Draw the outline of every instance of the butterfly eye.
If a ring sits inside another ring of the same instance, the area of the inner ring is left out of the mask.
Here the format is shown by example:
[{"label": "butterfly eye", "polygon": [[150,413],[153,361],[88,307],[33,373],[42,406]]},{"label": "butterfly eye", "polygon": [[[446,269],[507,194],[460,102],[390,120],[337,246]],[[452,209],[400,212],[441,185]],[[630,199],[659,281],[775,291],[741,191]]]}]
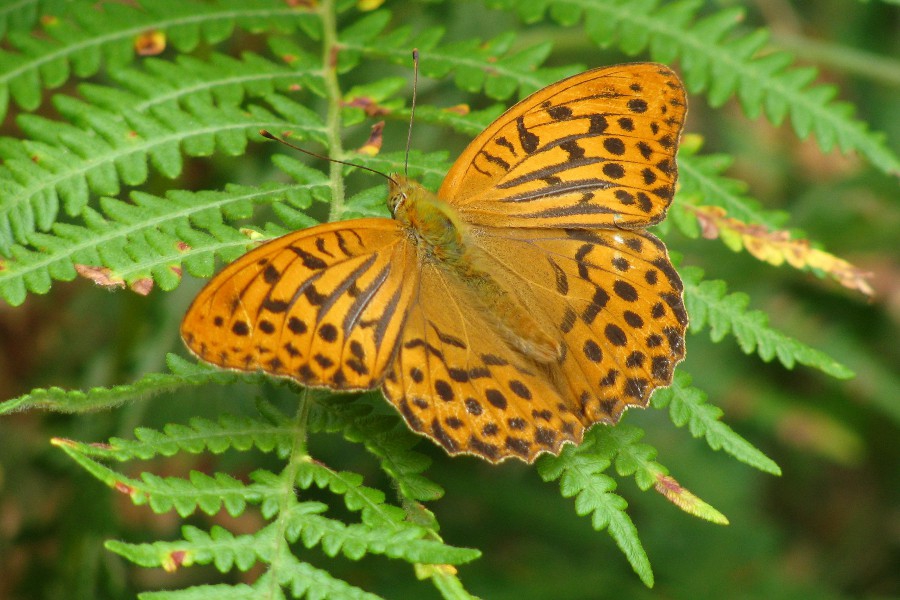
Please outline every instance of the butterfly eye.
[{"label": "butterfly eye", "polygon": [[392,215],[396,215],[397,210],[399,209],[402,204],[404,204],[407,199],[407,194],[403,192],[398,192],[390,196],[389,201],[389,208]]}]

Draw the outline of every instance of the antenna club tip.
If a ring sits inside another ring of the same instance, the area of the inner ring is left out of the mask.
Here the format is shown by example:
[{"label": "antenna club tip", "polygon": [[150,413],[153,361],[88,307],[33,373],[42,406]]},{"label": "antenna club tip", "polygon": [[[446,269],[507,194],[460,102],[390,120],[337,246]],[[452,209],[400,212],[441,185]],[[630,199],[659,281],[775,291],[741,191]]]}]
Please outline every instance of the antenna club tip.
[{"label": "antenna club tip", "polygon": [[414,60],[418,60],[419,56],[419,49],[417,48],[413,48],[412,52],[412,56]]},{"label": "antenna club tip", "polygon": [[267,130],[265,129],[260,129],[258,133],[262,136],[269,139],[274,140],[276,139],[274,135]]}]

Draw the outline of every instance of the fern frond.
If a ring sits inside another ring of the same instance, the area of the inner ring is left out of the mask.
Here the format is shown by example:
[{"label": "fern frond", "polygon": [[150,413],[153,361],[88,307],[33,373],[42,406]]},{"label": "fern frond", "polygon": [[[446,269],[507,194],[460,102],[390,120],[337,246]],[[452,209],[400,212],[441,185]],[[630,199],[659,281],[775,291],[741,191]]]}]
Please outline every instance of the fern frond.
[{"label": "fern frond", "polygon": [[658,476],[668,474],[668,469],[654,460],[658,454],[657,450],[648,444],[640,442],[644,434],[642,429],[626,423],[622,423],[610,428],[595,427],[587,433],[594,446],[593,452],[614,461],[616,472],[622,476],[633,476],[637,485],[641,490],[646,491],[657,483]]},{"label": "fern frond", "polygon": [[[219,424],[194,420],[191,428],[168,427],[164,433],[141,430],[141,447],[114,440],[105,448],[59,439],[53,441],[92,475],[112,488],[128,495],[135,504],[148,504],[156,512],[176,511],[182,518],[199,511],[213,516],[223,510],[234,516],[242,514],[250,504],[259,506],[263,517],[275,520],[254,534],[237,536],[223,528],[215,527],[208,534],[200,529],[185,527],[183,542],[159,542],[152,544],[111,544],[110,548],[145,566],[159,566],[171,570],[194,564],[214,564],[222,573],[235,568],[245,571],[258,562],[268,565],[279,585],[285,585],[283,559],[296,562],[289,550],[290,545],[298,541],[310,548],[319,546],[327,556],[342,555],[355,561],[368,554],[378,554],[416,564],[448,565],[469,562],[481,554],[476,550],[448,546],[439,540],[434,529],[409,520],[404,510],[386,503],[384,492],[363,485],[361,476],[356,473],[336,471],[308,457],[297,459],[297,429],[289,436],[294,454],[284,471],[278,474],[260,470],[251,474],[249,484],[224,474],[210,476],[193,471],[187,479],[143,473],[139,479],[123,476],[97,461],[96,457],[117,458],[166,454],[183,449],[193,453],[211,447],[205,434],[218,434]],[[361,522],[349,525],[322,515],[329,507],[321,502],[301,502],[294,491],[295,486],[305,489],[313,484],[342,498],[350,511],[359,513]],[[259,442],[259,434],[244,438],[246,447]],[[265,436],[271,439],[284,434],[276,426]],[[230,434],[224,446],[236,446]],[[273,449],[278,443],[274,442],[264,445]]]},{"label": "fern frond", "polygon": [[616,481],[603,473],[611,465],[611,460],[603,449],[598,449],[591,439],[587,439],[579,446],[565,445],[559,456],[542,456],[536,463],[538,473],[545,482],[559,479],[561,494],[565,497],[575,497],[575,511],[580,516],[591,515],[593,529],[600,531],[606,529],[625,556],[635,572],[648,587],[653,587],[654,576],[647,556],[638,536],[636,528],[626,511],[628,505],[624,498],[612,492],[617,488]]},{"label": "fern frond", "polygon": [[698,438],[702,436],[713,450],[721,449],[741,461],[762,471],[780,476],[781,471],[777,464],[720,420],[723,415],[722,409],[706,403],[707,398],[705,393],[691,385],[691,377],[683,371],[678,371],[670,387],[657,390],[651,398],[651,403],[654,408],[662,409],[668,407],[671,420],[678,428],[687,424],[693,437]]},{"label": "fern frond", "polygon": [[762,311],[748,311],[749,297],[741,293],[727,294],[726,282],[703,280],[703,271],[695,267],[684,267],[680,270],[685,290],[685,303],[691,317],[690,330],[695,333],[702,331],[704,326],[709,325],[711,339],[716,343],[732,332],[745,354],[756,352],[766,363],[776,357],[786,368],[791,369],[798,363],[818,369],[838,379],[849,379],[855,375],[852,371],[823,352],[808,346],[768,326],[768,316]]},{"label": "fern frond", "polygon": [[598,454],[614,458],[616,471],[620,476],[633,476],[639,488],[645,491],[652,487],[675,506],[691,515],[719,524],[728,524],[727,518],[713,507],[679,485],[675,479],[669,475],[669,470],[655,460],[658,453],[656,449],[648,444],[640,442],[644,435],[644,431],[634,426],[620,423],[616,427],[607,429],[595,428],[589,432]]},{"label": "fern frond", "polygon": [[134,429],[134,441],[114,437],[106,444],[81,448],[85,455],[100,459],[123,461],[139,459],[144,460],[159,456],[173,456],[181,452],[196,454],[207,452],[221,454],[228,450],[246,451],[255,448],[264,453],[274,453],[283,458],[288,455],[295,428],[286,424],[276,424],[248,417],[223,414],[216,421],[195,417],[186,425],[171,423],[166,425],[162,431],[141,427]]},{"label": "fern frond", "polygon": [[254,242],[241,232],[222,224],[223,219],[234,220],[251,216],[254,205],[282,199],[299,208],[307,208],[314,198],[323,199],[330,191],[324,174],[282,157],[275,162],[289,174],[299,178],[294,185],[270,183],[257,187],[229,185],[224,192],[200,192],[172,191],[162,198],[139,192],[132,193],[132,204],[106,197],[100,200],[100,207],[107,217],[87,206],[81,212],[85,226],[59,223],[52,226],[52,233],[31,233],[28,237],[30,247],[16,245],[11,248],[8,259],[0,259],[0,296],[13,305],[20,304],[29,292],[46,293],[53,280],[71,281],[76,275],[76,264],[108,267],[108,278],[132,285],[146,279],[166,290],[173,289],[180,281],[182,266],[193,275],[207,277],[213,273],[215,255],[232,261]]},{"label": "fern frond", "polygon": [[[783,228],[788,219],[788,212],[764,209],[758,200],[745,194],[747,186],[744,182],[725,176],[724,172],[733,164],[733,157],[721,154],[711,154],[703,155],[698,152],[699,146],[686,141],[679,150],[677,159],[679,170],[679,187],[677,201],[672,204],[669,215],[686,234],[696,237],[697,229],[695,216],[685,214],[685,203],[720,206],[732,216],[746,222],[762,225],[769,229]],[[685,226],[685,221],[690,221],[693,225]]]},{"label": "fern frond", "polygon": [[0,7],[0,37],[5,37],[10,31],[30,31],[38,21],[41,15],[65,13],[66,7],[65,0],[9,0]]},{"label": "fern frond", "polygon": [[5,193],[0,200],[0,253],[9,256],[13,242],[28,243],[30,233],[37,229],[47,230],[56,220],[61,198],[69,215],[77,215],[87,205],[89,193],[114,196],[120,192],[120,182],[131,186],[143,183],[148,175],[148,161],[162,174],[171,178],[181,173],[184,156],[205,156],[217,151],[231,155],[243,154],[248,138],[258,139],[259,129],[292,129],[305,138],[321,139],[324,126],[316,115],[298,104],[285,101],[273,102],[279,111],[287,111],[279,116],[257,104],[241,108],[208,104],[195,97],[187,101],[188,110],[160,105],[152,116],[121,108],[116,112],[63,96],[57,96],[57,108],[73,123],[64,123],[30,115],[20,115],[19,124],[31,140],[20,142],[6,139],[0,146],[0,156],[4,161],[0,176]]},{"label": "fern frond", "polygon": [[639,488],[644,491],[653,488],[667,500],[688,514],[719,524],[728,524],[727,518],[713,507],[679,485],[675,479],[669,475],[669,470],[655,460],[658,453],[656,449],[648,444],[640,442],[644,434],[643,429],[620,422],[615,428],[596,427],[585,433],[586,450],[592,457],[614,462],[617,474],[621,476],[633,476]]},{"label": "fern frond", "polygon": [[889,174],[900,175],[900,158],[886,146],[883,134],[870,131],[866,123],[852,117],[852,104],[833,100],[838,90],[832,85],[812,84],[818,74],[815,69],[791,66],[795,58],[785,51],[768,51],[769,34],[765,29],[748,32],[736,31],[744,13],[740,7],[726,8],[703,18],[696,15],[704,3],[696,0],[684,0],[661,5],[659,0],[611,0],[600,2],[585,2],[578,0],[491,0],[490,4],[514,11],[526,22],[538,21],[546,12],[561,25],[571,26],[582,20],[587,34],[600,46],[617,45],[630,56],[648,50],[653,59],[665,63],[680,59],[686,86],[693,93],[706,92],[711,105],[717,108],[736,95],[745,113],[753,119],[762,113],[777,126],[789,115],[797,137],[803,139],[813,133],[822,151],[830,151],[836,144],[844,152],[855,150],[864,156],[876,167]]},{"label": "fern frond", "polygon": [[[213,477],[193,470],[187,480],[176,477],[162,477],[146,472],[141,474],[141,480],[137,486],[132,486],[131,500],[138,505],[147,502],[155,513],[163,513],[174,509],[180,516],[185,517],[199,510],[209,515],[214,515],[224,508],[233,517],[242,514],[246,509],[248,502],[255,502],[261,495],[260,490],[251,485],[249,486],[225,473],[216,473]],[[136,497],[137,492],[141,493],[145,498]]]},{"label": "fern frond", "polygon": [[278,562],[279,571],[277,575],[265,576],[255,587],[259,598],[259,594],[270,596],[279,585],[289,587],[294,598],[316,598],[342,600],[379,600],[379,596],[366,592],[341,580],[335,578],[325,571],[300,561],[292,555],[286,553]]},{"label": "fern frond", "polygon": [[225,385],[240,381],[259,382],[264,379],[262,375],[237,373],[217,369],[204,365],[191,362],[170,353],[167,357],[167,363],[172,373],[150,373],[133,383],[106,388],[100,387],[85,391],[79,390],[67,390],[57,387],[34,390],[28,394],[0,403],[0,415],[32,409],[41,409],[63,413],[82,413],[106,409],[132,401],[145,400],[160,394],[173,392],[186,387],[213,384]]},{"label": "fern frond", "polygon": [[[326,571],[302,562],[288,554],[276,558],[279,569],[277,577],[269,572],[260,577],[253,585],[239,584],[233,586],[219,585],[196,586],[182,590],[142,593],[140,599],[161,600],[256,600],[260,598],[283,598],[282,586],[288,587],[293,598],[348,600],[382,600],[379,596],[364,591],[335,578]],[[196,555],[186,554],[175,541],[169,548],[161,546],[158,550],[150,545],[131,545],[116,541],[108,541],[105,547],[134,562],[144,561],[144,566],[159,566],[170,571],[177,570],[183,560],[190,559],[192,564],[217,564],[212,560],[213,553],[209,551]],[[204,537],[211,538],[215,535],[222,539],[211,540],[206,546],[214,550],[224,552],[230,550],[234,553],[242,549],[240,539],[229,546],[229,541],[222,533],[208,534],[199,530],[186,530],[185,539],[189,533],[199,544]],[[154,562],[155,555],[166,550],[169,554],[162,563]]]},{"label": "fern frond", "polygon": [[[288,553],[279,551],[284,542],[278,539],[278,529],[271,525],[255,533],[247,535],[234,535],[222,527],[215,526],[208,532],[188,525],[182,528],[183,541],[169,542],[157,542],[150,544],[131,544],[115,541],[107,542],[107,548],[144,567],[161,567],[169,571],[198,564],[213,564],[221,573],[236,569],[246,571],[259,561],[266,563],[277,563],[279,582],[273,582],[264,576],[253,587],[258,595],[266,586],[290,584],[295,577],[300,579],[296,582],[329,598],[379,598],[333,577],[325,571],[300,562]],[[296,598],[304,596],[302,592]]]},{"label": "fern frond", "polygon": [[384,399],[379,392],[361,397],[356,397],[352,403],[346,400],[348,396],[335,396],[316,402],[310,414],[309,427],[311,432],[328,431],[340,431],[348,441],[363,443],[368,451],[379,459],[383,471],[396,482],[400,493],[405,499],[418,502],[434,501],[443,496],[445,490],[421,474],[431,465],[431,459],[412,448],[420,443],[421,437],[412,434],[395,413],[388,415],[373,414],[373,407],[384,408]]},{"label": "fern frond", "polygon": [[440,41],[444,34],[443,28],[432,27],[414,35],[408,26],[385,31],[391,20],[391,13],[381,10],[363,17],[340,33],[342,46],[350,51],[342,64],[347,69],[362,57],[386,58],[396,63],[410,66],[410,48],[418,48],[421,56],[420,69],[422,74],[439,80],[453,73],[455,86],[472,93],[483,90],[489,97],[499,100],[506,100],[518,91],[521,96],[567,76],[583,70],[583,66],[577,65],[549,68],[539,67],[549,55],[553,45],[548,42],[529,46],[516,52],[510,51],[518,38],[514,32],[507,32],[489,40],[470,39],[441,45]]},{"label": "fern frond", "polygon": [[[233,585],[220,584],[214,585],[201,585],[179,590],[169,590],[153,592],[144,592],[139,595],[140,600],[258,600],[260,592],[253,586],[242,583]],[[129,551],[122,542],[110,541],[104,545],[107,549],[127,558]],[[379,597],[370,595],[368,600]],[[296,599],[303,596],[295,595]]]},{"label": "fern frond", "polygon": [[[72,74],[82,78],[96,74],[104,62],[110,70],[132,62],[135,55],[135,38],[146,31],[159,31],[165,33],[167,42],[181,51],[191,51],[202,41],[212,45],[231,36],[235,26],[251,31],[262,30],[290,32],[297,29],[314,30],[316,20],[307,8],[275,4],[255,6],[239,0],[217,0],[213,2],[144,3],[140,8],[118,3],[97,4],[86,0],[74,0],[68,10],[65,18],[44,18],[43,40],[23,32],[11,31],[6,38],[16,51],[0,51],[0,118],[5,117],[10,96],[23,110],[31,111],[40,106],[43,88],[56,88],[65,83]],[[102,22],[103,36],[94,30]]]},{"label": "fern frond", "polygon": [[818,276],[829,275],[844,287],[872,296],[875,292],[867,280],[870,275],[846,261],[818,248],[819,244],[804,238],[802,233],[779,229],[780,225],[786,221],[787,213],[763,210],[756,200],[743,194],[746,184],[720,174],[731,164],[732,159],[725,155],[697,155],[697,146],[688,142],[678,155],[678,162],[680,170],[678,199],[670,209],[669,220],[656,228],[665,233],[673,224],[688,237],[720,238],[733,252],[745,250],[756,258],[775,266],[786,263],[795,268],[814,273]]},{"label": "fern frond", "polygon": [[137,505],[149,504],[155,513],[163,513],[174,509],[183,517],[200,510],[209,515],[217,514],[223,507],[233,516],[243,513],[248,503],[258,503],[263,495],[261,490],[251,485],[247,485],[224,473],[218,473],[213,477],[194,471],[188,480],[175,477],[160,477],[151,473],[144,472],[138,480],[116,472],[92,458],[90,445],[57,438],[52,443],[61,448],[87,471],[111,488],[129,496],[131,501]]},{"label": "fern frond", "polygon": [[[115,110],[127,107],[141,114],[152,113],[160,106],[173,105],[183,106],[188,98],[198,97],[205,103],[220,106],[240,106],[246,98],[264,98],[270,94],[290,92],[298,87],[314,90],[320,89],[322,77],[314,58],[306,52],[294,47],[294,51],[281,62],[276,62],[251,52],[244,52],[239,59],[215,52],[201,60],[189,55],[178,55],[173,62],[150,58],[141,62],[141,69],[124,68],[111,71],[109,75],[118,87],[83,84],[78,87],[80,94],[95,105]],[[275,50],[280,38],[269,39],[269,45]]]},{"label": "fern frond", "polygon": [[[297,506],[289,520],[289,528],[296,528],[299,533],[299,539],[308,548],[320,545],[325,554],[332,557],[341,554],[352,560],[358,560],[367,554],[383,554],[390,558],[397,558],[412,563],[437,564],[461,564],[475,559],[481,554],[470,549],[449,547],[440,542],[422,538],[427,535],[427,531],[416,525],[408,525],[398,530],[394,528],[371,528],[362,524],[346,525],[342,522],[324,517],[318,514],[307,514]],[[322,504],[322,511],[328,508]]]},{"label": "fern frond", "polygon": [[728,216],[724,210],[717,206],[690,205],[681,208],[694,215],[702,228],[704,237],[710,239],[719,238],[734,252],[745,250],[755,258],[775,266],[780,266],[785,263],[797,269],[812,272],[820,277],[829,276],[846,288],[858,291],[870,297],[874,296],[875,292],[868,280],[873,275],[836,256],[813,246],[810,240],[793,236],[791,232],[784,230],[770,230],[760,226],[746,223]]}]

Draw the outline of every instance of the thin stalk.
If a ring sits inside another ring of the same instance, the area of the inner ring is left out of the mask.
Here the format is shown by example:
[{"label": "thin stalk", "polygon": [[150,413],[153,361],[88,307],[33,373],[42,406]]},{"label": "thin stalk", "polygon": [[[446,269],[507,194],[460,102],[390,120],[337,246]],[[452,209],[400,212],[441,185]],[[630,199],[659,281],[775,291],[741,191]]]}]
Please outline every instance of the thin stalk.
[{"label": "thin stalk", "polygon": [[832,42],[821,42],[804,36],[776,33],[772,37],[779,47],[792,51],[798,56],[821,65],[827,65],[835,69],[873,80],[885,85],[896,87],[900,86],[900,61],[853,48],[836,44]]},{"label": "thin stalk", "polygon": [[309,391],[305,390],[299,394],[299,403],[294,420],[294,434],[291,445],[291,453],[288,463],[282,472],[280,478],[284,488],[281,493],[277,521],[277,532],[274,538],[274,546],[268,572],[266,598],[277,598],[281,597],[279,570],[282,559],[290,554],[290,550],[287,544],[286,532],[291,510],[296,505],[297,501],[295,484],[301,463],[310,459],[307,450],[307,429],[310,406]]},{"label": "thin stalk", "polygon": [[[323,33],[322,46],[322,73],[325,84],[327,99],[326,132],[330,157],[340,159],[344,158],[341,135],[341,104],[342,96],[337,76],[338,39],[336,27],[334,0],[323,0],[320,5],[319,12],[322,22]],[[342,215],[344,208],[345,194],[342,167],[340,163],[330,162],[330,180],[332,191],[332,198],[328,221],[338,220]]]}]

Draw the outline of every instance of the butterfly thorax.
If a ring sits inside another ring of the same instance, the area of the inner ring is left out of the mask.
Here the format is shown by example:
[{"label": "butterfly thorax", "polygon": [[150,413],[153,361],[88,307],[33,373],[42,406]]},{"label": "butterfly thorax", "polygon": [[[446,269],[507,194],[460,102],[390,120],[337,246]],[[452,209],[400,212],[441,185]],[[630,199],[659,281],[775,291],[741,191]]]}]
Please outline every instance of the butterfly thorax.
[{"label": "butterfly thorax", "polygon": [[466,249],[465,239],[469,228],[460,218],[458,213],[453,207],[437,198],[437,196],[416,182],[395,174],[390,185],[390,204],[394,217],[404,225],[419,248],[426,256],[448,266],[464,268]]},{"label": "butterfly thorax", "polygon": [[393,175],[390,190],[389,203],[395,218],[404,225],[424,260],[448,273],[463,285],[485,309],[485,314],[493,315],[498,332],[518,351],[540,362],[551,362],[560,359],[560,343],[551,335],[552,325],[539,319],[524,308],[515,291],[502,283],[506,279],[498,271],[499,267],[474,242],[471,229],[454,206],[442,200],[418,183],[399,175]]}]

